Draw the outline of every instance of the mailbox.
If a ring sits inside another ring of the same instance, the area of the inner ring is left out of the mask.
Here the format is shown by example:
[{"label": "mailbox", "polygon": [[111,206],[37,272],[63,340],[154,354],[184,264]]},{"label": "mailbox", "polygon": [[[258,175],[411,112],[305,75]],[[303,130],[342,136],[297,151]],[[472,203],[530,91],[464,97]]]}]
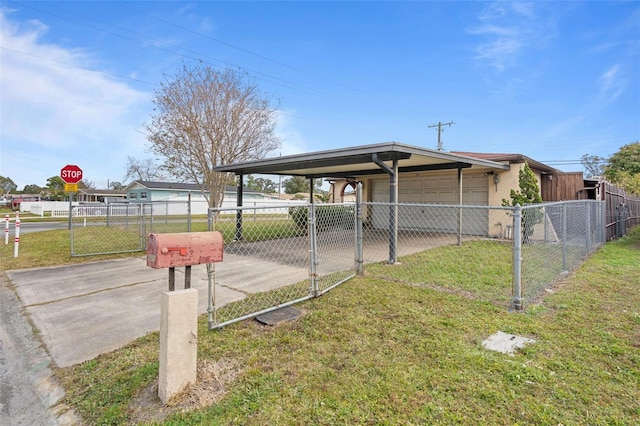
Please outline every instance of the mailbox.
[{"label": "mailbox", "polygon": [[174,233],[162,234],[149,234],[147,241],[147,266],[155,269],[194,265],[213,262],[221,262],[223,259],[223,239],[221,233],[216,231],[211,231],[207,232]]}]

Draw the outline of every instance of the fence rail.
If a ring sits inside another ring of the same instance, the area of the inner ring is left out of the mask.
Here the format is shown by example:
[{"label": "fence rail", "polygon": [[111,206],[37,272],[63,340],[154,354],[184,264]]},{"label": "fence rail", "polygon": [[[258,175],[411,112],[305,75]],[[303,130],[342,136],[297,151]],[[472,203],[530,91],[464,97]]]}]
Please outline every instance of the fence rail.
[{"label": "fence rail", "polygon": [[[521,309],[532,303],[560,277],[578,266],[607,240],[606,202],[585,200],[507,207],[362,202],[359,188],[356,204],[317,204],[210,209],[202,228],[221,232],[224,239],[224,261],[218,268],[230,268],[234,282],[215,282],[215,264],[210,264],[209,327],[215,328],[320,295],[360,274],[456,294],[465,297],[492,302],[506,308]],[[72,256],[93,254],[144,250],[148,232],[189,232],[193,219],[185,202],[182,215],[174,214],[180,205],[132,204],[106,209],[75,206],[72,218]],[[222,294],[232,288],[243,297],[231,302]]]}]

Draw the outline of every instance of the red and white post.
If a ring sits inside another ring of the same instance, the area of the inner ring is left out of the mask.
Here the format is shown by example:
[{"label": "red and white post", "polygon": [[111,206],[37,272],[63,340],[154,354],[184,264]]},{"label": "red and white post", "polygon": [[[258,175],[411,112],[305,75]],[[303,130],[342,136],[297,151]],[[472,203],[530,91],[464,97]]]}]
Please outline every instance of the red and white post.
[{"label": "red and white post", "polygon": [[10,218],[9,214],[6,214],[5,217],[5,245],[8,245],[9,237],[9,226]]},{"label": "red and white post", "polygon": [[15,235],[14,254],[14,258],[18,257],[19,247],[19,241],[20,225],[20,221],[18,213],[16,216],[15,229]]}]

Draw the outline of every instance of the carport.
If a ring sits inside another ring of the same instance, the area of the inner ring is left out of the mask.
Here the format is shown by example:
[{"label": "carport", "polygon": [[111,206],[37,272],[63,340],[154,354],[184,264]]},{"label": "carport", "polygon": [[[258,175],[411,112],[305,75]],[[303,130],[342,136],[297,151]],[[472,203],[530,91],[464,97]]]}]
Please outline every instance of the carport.
[{"label": "carport", "polygon": [[[237,207],[243,206],[243,176],[253,174],[264,174],[294,176],[303,176],[311,181],[311,202],[313,203],[314,180],[320,178],[345,178],[355,182],[365,176],[385,174],[389,175],[389,263],[393,264],[397,262],[396,250],[398,234],[398,217],[397,213],[398,183],[401,174],[413,172],[429,172],[445,170],[457,170],[457,180],[460,206],[462,203],[463,169],[479,169],[489,171],[509,170],[509,165],[487,160],[475,158],[393,142],[352,147],[279,157],[220,166],[214,168],[215,171],[233,173],[237,176]],[[236,217],[236,234],[239,239],[242,235],[242,210],[238,210]]]}]

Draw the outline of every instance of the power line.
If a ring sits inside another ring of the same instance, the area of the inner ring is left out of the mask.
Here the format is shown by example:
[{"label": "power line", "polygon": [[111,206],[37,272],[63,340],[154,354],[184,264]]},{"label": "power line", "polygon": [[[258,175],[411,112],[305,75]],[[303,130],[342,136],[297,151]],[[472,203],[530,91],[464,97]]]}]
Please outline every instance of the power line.
[{"label": "power line", "polygon": [[[184,58],[196,61],[203,57],[221,64],[223,68],[235,67],[246,71],[256,79],[264,81],[294,90],[302,91],[311,94],[318,94],[313,89],[294,82],[224,61],[203,53],[189,49],[152,37],[147,36],[115,25],[105,23],[56,6],[58,10],[72,14],[84,19],[102,24],[134,35],[142,38],[142,40],[129,37],[125,35],[116,33],[75,19],[45,10],[37,8],[29,4],[19,3],[22,6],[26,6],[34,10],[98,31],[143,45],[183,57]],[[167,49],[150,42],[155,41],[174,48],[178,50]],[[192,53],[200,57],[186,55],[180,51]],[[220,67],[220,66],[207,61],[209,65]],[[287,84],[280,83],[273,80],[278,80]],[[262,79],[258,75],[264,76]]]},{"label": "power line", "polygon": [[331,83],[338,86],[354,90],[354,89],[333,81],[321,76],[293,66],[287,64],[260,54],[210,36],[179,25],[172,22],[155,16],[148,13],[137,10],[126,5],[129,9],[133,10],[137,13],[166,24],[173,26],[182,30],[226,46],[240,51],[259,58],[290,69]]}]

